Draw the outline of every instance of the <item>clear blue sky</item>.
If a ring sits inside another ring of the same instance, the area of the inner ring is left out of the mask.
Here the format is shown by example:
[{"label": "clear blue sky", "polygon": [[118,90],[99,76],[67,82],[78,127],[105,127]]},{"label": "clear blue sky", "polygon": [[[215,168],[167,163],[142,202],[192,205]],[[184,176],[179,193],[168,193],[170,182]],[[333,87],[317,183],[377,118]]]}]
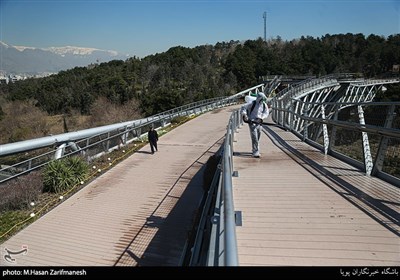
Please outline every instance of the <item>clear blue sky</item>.
[{"label": "clear blue sky", "polygon": [[90,47],[111,50],[140,57],[166,51],[171,47],[179,45],[189,47],[226,41],[256,39],[264,35],[263,12],[267,11],[267,39],[279,36],[285,41],[304,36],[320,37],[326,34],[355,33],[372,34],[387,36],[400,33],[400,0],[294,0],[290,1],[280,0],[273,1],[231,0],[161,0],[157,1],[119,0],[0,0],[0,40],[9,44],[44,48],[54,46],[69,46]]}]

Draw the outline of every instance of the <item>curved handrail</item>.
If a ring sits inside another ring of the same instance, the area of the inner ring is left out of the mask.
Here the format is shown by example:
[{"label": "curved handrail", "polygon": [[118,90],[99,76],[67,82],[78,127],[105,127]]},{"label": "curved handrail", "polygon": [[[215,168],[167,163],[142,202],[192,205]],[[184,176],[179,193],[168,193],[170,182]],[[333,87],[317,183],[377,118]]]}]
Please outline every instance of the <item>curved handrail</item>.
[{"label": "curved handrail", "polygon": [[130,121],[114,124],[97,127],[83,130],[44,137],[11,143],[0,145],[0,156],[2,156],[46,147],[71,141],[74,141],[90,137],[100,134],[115,130],[128,128],[136,126],[146,122],[155,121],[169,117],[179,112],[182,112],[223,101],[225,102],[230,100],[233,98],[217,97],[188,104],[142,119]]},{"label": "curved handrail", "polygon": [[[42,149],[47,147],[58,146],[57,150],[53,150],[45,152],[39,155],[0,169],[0,179],[0,183],[13,179],[45,165],[52,160],[78,153],[86,154],[87,151],[96,150],[98,146],[104,143],[106,152],[121,146],[115,143],[121,139],[122,143],[128,143],[135,139],[126,142],[125,138],[131,134],[136,134],[138,130],[140,135],[141,128],[153,123],[169,123],[171,119],[177,116],[196,114],[232,104],[236,102],[236,98],[230,97],[226,98],[220,97],[189,104],[140,120],[85,130],[48,137],[41,138],[3,145],[2,155],[38,149]],[[89,160],[104,153],[100,151],[100,154],[94,153],[87,154]],[[65,149],[73,149],[68,154],[64,154]],[[108,146],[111,142],[118,146]],[[9,150],[5,151],[4,147]]]},{"label": "curved handrail", "polygon": [[233,137],[234,131],[238,125],[237,120],[238,120],[237,116],[240,111],[236,111],[231,114],[228,126],[224,144],[223,163],[222,169],[223,175],[222,180],[224,203],[224,250],[225,248],[224,257],[224,266],[238,266],[238,258],[236,234],[235,212],[234,208],[232,183],[233,163],[232,159],[233,153]]}]

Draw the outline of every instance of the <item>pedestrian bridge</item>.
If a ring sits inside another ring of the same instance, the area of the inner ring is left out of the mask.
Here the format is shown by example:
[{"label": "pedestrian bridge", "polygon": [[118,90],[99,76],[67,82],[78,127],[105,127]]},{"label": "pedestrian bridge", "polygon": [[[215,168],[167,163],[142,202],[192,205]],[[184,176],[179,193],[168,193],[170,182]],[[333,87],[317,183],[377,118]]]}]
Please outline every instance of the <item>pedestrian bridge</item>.
[{"label": "pedestrian bridge", "polygon": [[[147,145],[89,183],[78,192],[0,245],[2,266],[173,266],[186,265],[333,266],[398,266],[400,262],[400,198],[398,166],[398,142],[400,138],[397,119],[398,103],[372,103],[373,97],[385,84],[397,81],[349,81],[329,77],[294,85],[275,95],[270,94],[273,111],[263,128],[261,139],[261,158],[252,158],[249,130],[241,122],[237,112],[241,105],[240,100],[213,107],[211,111],[201,109],[198,116],[160,137],[159,151],[152,155]],[[251,91],[277,92],[279,81],[278,77],[267,83],[240,93],[235,97],[246,95]],[[139,135],[137,126],[128,133],[122,130],[122,140]],[[168,124],[157,118],[147,119],[146,125],[157,122],[160,127]],[[103,138],[102,147],[110,148],[111,138]],[[86,139],[86,154],[99,154],[89,152],[91,145]],[[80,150],[71,147],[71,154]],[[219,164],[214,176],[213,166]],[[83,150],[84,145],[74,143]],[[7,153],[6,146],[0,152]]]}]

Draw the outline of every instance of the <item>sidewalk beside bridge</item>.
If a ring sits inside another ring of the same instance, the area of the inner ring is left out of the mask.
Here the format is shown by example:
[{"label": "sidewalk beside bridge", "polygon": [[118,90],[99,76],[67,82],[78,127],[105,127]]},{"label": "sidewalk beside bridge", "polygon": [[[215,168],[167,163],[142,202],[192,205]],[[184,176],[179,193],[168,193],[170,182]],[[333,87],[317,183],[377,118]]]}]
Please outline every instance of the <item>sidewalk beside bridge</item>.
[{"label": "sidewalk beside bridge", "polygon": [[[209,157],[215,153],[223,142],[227,124],[231,113],[236,107],[228,107],[203,114],[169,132],[160,138],[157,152],[152,156],[149,144],[90,183],[85,187],[51,211],[0,245],[1,253],[0,265],[35,266],[108,266],[179,265],[203,192],[202,178],[205,165]],[[27,254],[15,256],[16,262],[11,264],[4,259],[5,248],[12,251],[20,251],[23,245],[28,247]]]}]

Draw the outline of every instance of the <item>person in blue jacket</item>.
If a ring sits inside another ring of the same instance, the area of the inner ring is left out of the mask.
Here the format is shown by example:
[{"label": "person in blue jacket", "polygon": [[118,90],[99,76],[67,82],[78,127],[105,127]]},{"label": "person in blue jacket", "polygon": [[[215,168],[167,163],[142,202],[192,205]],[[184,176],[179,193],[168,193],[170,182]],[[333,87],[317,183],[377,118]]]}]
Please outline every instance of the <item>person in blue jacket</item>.
[{"label": "person in blue jacket", "polygon": [[259,146],[259,141],[261,134],[261,127],[263,119],[267,118],[269,114],[269,110],[266,101],[266,95],[262,92],[258,92],[255,100],[242,106],[241,110],[241,114],[244,122],[248,123],[251,138],[252,142],[252,153],[253,157],[258,158],[261,156]]}]

